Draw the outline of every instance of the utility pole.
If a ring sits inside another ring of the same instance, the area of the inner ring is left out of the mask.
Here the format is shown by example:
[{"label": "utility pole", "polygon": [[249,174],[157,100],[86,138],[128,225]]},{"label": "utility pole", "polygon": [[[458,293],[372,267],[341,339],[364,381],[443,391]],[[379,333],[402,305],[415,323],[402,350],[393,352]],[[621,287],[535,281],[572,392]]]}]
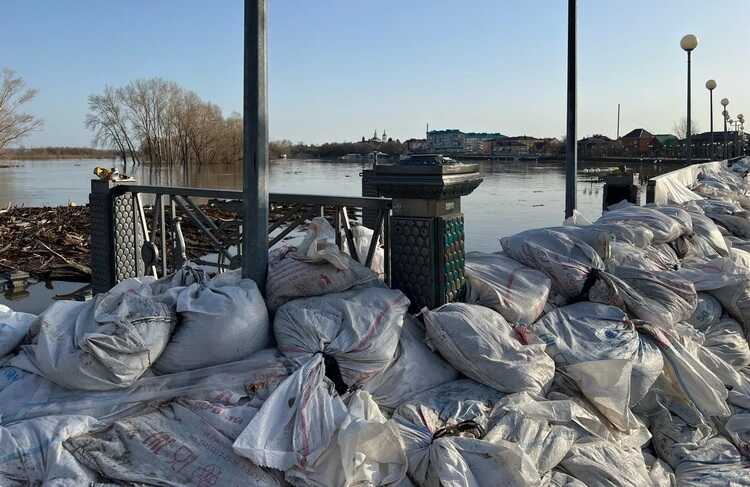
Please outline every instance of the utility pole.
[{"label": "utility pole", "polygon": [[268,213],[269,209],[268,186],[268,117],[267,94],[267,0],[244,0],[244,69],[243,132],[243,195],[242,276],[254,280],[260,290],[264,292],[268,258]]},{"label": "utility pole", "polygon": [[566,150],[566,181],[565,204],[565,217],[568,218],[572,216],[576,206],[577,151],[576,121],[577,109],[576,94],[577,68],[576,64],[577,48],[576,33],[577,11],[576,0],[568,0],[568,16],[567,81],[567,115]]},{"label": "utility pole", "polygon": [[617,125],[616,140],[619,140],[620,136],[619,137],[620,129],[620,103],[618,103],[617,110]]}]

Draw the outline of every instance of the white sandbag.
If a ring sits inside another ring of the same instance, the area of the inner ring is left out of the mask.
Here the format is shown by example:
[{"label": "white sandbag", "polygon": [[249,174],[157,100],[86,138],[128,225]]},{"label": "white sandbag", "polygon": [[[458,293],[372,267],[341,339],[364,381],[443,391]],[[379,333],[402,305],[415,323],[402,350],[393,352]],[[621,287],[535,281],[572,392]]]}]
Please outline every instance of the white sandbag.
[{"label": "white sandbag", "polygon": [[366,288],[339,294],[296,300],[279,308],[275,316],[273,327],[279,350],[302,365],[315,355],[321,354],[327,359],[328,374],[340,374],[341,383],[336,384],[337,388],[362,384],[384,370],[392,361],[397,348],[405,314],[409,305],[409,300],[401,291],[382,288]]},{"label": "white sandbag", "polygon": [[483,439],[492,443],[498,440],[508,441],[519,445],[522,450],[532,459],[539,473],[543,475],[550,471],[560,463],[576,440],[578,436],[576,431],[572,427],[562,424],[556,424],[553,420],[535,417],[522,409],[511,408],[507,406],[516,404],[512,397],[508,396],[495,405],[493,416],[501,415]]},{"label": "white sandbag", "polygon": [[314,465],[325,452],[334,435],[346,417],[347,411],[346,406],[335,390],[333,383],[325,376],[326,370],[323,358],[319,353],[290,376],[276,388],[234,443],[233,448],[236,453],[251,460],[255,464],[283,471],[296,467],[304,469],[306,465]]},{"label": "white sandbag", "polygon": [[527,230],[510,237],[501,238],[501,242],[504,252],[512,258],[528,266],[543,272],[551,278],[554,290],[567,300],[579,298],[587,289],[587,278],[592,274],[592,270],[600,270],[604,268],[604,263],[599,255],[593,248],[582,241],[561,232],[549,229]]},{"label": "white sandbag", "polygon": [[728,256],[729,250],[725,241],[718,228],[712,219],[702,214],[691,212],[690,214],[692,221],[695,236],[704,239],[708,242],[719,255],[724,256]]},{"label": "white sandbag", "polygon": [[678,220],[655,209],[632,205],[606,212],[598,219],[596,223],[620,223],[628,225],[636,225],[646,227],[654,233],[653,243],[658,244],[671,242],[685,233],[685,226],[681,224]]},{"label": "white sandbag", "polygon": [[387,411],[391,411],[407,400],[420,393],[442,384],[458,379],[459,375],[457,371],[437,354],[429,349],[425,344],[425,333],[420,324],[417,320],[407,315],[405,319],[397,350],[391,363],[383,372],[375,376],[364,384],[364,389],[369,391],[380,408]]},{"label": "white sandbag", "polygon": [[492,254],[477,252],[468,252],[465,259],[466,293],[466,302],[481,305],[495,310],[512,324],[529,324],[534,322],[542,313],[550,291],[551,281],[544,273],[526,266],[502,254]]},{"label": "white sandbag", "polygon": [[[252,406],[258,408],[274,389],[296,369],[296,364],[285,358],[275,350],[271,349],[257,353],[249,359],[242,361],[167,375],[143,377],[128,388],[109,391],[85,391],[63,388],[39,375],[10,366],[0,369],[0,377],[14,377],[0,392],[0,421],[4,424],[48,415],[67,414],[83,414],[100,419],[106,419],[151,401],[164,401],[179,397],[216,402],[247,398]],[[23,357],[19,355],[12,363],[21,366]]]},{"label": "white sandbag", "polygon": [[574,208],[572,215],[564,220],[564,225],[591,225],[592,222],[588,219],[580,212]]},{"label": "white sandbag", "polygon": [[442,386],[433,390],[430,396],[431,401],[423,402],[415,400],[400,406],[393,418],[398,425],[408,460],[409,476],[421,487],[462,486],[468,487],[513,486],[530,486],[540,484],[541,478],[532,459],[516,444],[500,439],[491,442],[480,440],[484,434],[489,403],[462,400],[475,397],[470,390],[464,390],[464,395],[456,397]]},{"label": "white sandbag", "polygon": [[735,286],[747,279],[748,275],[745,271],[739,268],[728,258],[717,258],[698,262],[691,262],[675,272],[693,283],[697,291],[711,291],[730,286]]},{"label": "white sandbag", "polygon": [[584,483],[574,477],[571,476],[566,473],[559,471],[550,472],[543,480],[541,485],[544,487],[588,487]]},{"label": "white sandbag", "polygon": [[686,320],[697,329],[703,331],[709,326],[718,322],[722,318],[723,309],[720,302],[715,298],[709,294],[704,292],[697,293],[697,303],[696,308],[692,316]]},{"label": "white sandbag", "polygon": [[676,206],[656,206],[654,209],[678,221],[681,227],[682,235],[691,235],[694,231],[691,215],[685,210]]},{"label": "white sandbag", "polygon": [[717,214],[710,214],[711,218],[729,230],[734,235],[741,238],[746,239],[750,238],[750,219],[744,216]]},{"label": "white sandbag", "polygon": [[[622,266],[613,268],[613,274],[619,279],[623,281],[640,295],[636,300],[637,305],[629,300],[630,295],[623,294],[623,298],[627,311],[631,312],[635,317],[653,324],[663,326],[670,326],[678,322],[689,319],[693,314],[697,305],[697,295],[694,284],[671,271],[651,272],[631,267]],[[618,284],[615,289],[622,289]]]},{"label": "white sandbag", "polygon": [[600,234],[604,234],[614,241],[633,245],[639,248],[644,248],[650,245],[653,241],[653,232],[648,228],[641,226],[637,226],[620,223],[598,223],[587,226],[575,228],[573,235],[584,241],[593,247],[597,241],[601,241]]},{"label": "white sandbag", "polygon": [[664,357],[664,376],[669,381],[673,390],[681,393],[683,401],[692,405],[707,418],[720,417],[726,417],[732,414],[727,404],[727,390],[722,380],[691,351],[691,346],[694,350],[694,344],[686,339],[669,330],[655,328],[645,325],[642,329],[654,337]]},{"label": "white sandbag", "polygon": [[615,307],[587,302],[582,302],[559,308],[544,316],[531,326],[521,331],[528,343],[544,343],[548,354],[554,359],[556,366],[561,367],[584,362],[615,359],[632,360],[632,368],[630,389],[631,393],[631,406],[641,400],[661,373],[663,366],[661,354],[649,339],[640,337],[632,323],[621,309]]},{"label": "white sandbag", "polygon": [[21,342],[28,333],[32,323],[36,319],[36,315],[20,312],[16,312],[6,306],[0,304],[0,358],[11,353]]},{"label": "white sandbag", "polygon": [[64,441],[71,437],[86,433],[96,422],[93,417],[77,415],[75,416],[49,416],[21,422],[8,427],[0,427],[0,484],[4,487],[50,486],[59,487],[74,487],[91,484],[97,480],[97,476],[90,470],[81,464],[62,446]]},{"label": "white sandbag", "polygon": [[610,272],[615,266],[627,266],[653,272],[678,269],[680,265],[679,259],[674,252],[669,247],[661,246],[650,246],[643,248],[639,248],[626,242],[614,242],[611,247],[611,259],[607,264],[607,268]]},{"label": "white sandbag", "polygon": [[209,279],[207,272],[196,264],[187,261],[182,267],[172,274],[163,277],[157,280],[149,276],[138,278],[145,285],[137,291],[141,294],[152,297],[158,301],[162,302],[174,310],[179,294],[187,287],[193,284],[199,284],[207,282]]},{"label": "white sandbag", "polygon": [[363,391],[356,391],[346,399],[348,411],[338,431],[325,451],[314,464],[291,468],[285,475],[286,480],[296,487],[350,487],[362,485],[399,487],[404,480],[407,468],[407,461],[399,431],[394,421],[386,419],[382,414],[369,394]]},{"label": "white sandbag", "polygon": [[179,314],[179,322],[166,348],[153,367],[160,373],[171,373],[205,367],[244,359],[256,352],[272,345],[271,327],[264,301],[255,283],[249,279],[242,279],[238,271],[231,271],[219,275],[210,281],[191,285],[180,292],[176,304],[176,310]]},{"label": "white sandbag", "polygon": [[545,353],[543,344],[526,344],[521,341],[514,330],[499,313],[483,306],[460,303],[451,303],[442,306],[433,311],[423,310],[428,344],[437,349],[446,360],[458,370],[468,377],[503,392],[510,393],[526,390],[540,392],[547,390],[554,376],[555,369],[553,360]]},{"label": "white sandbag", "polygon": [[41,373],[53,382],[68,388],[87,390],[105,390],[127,387],[144,374],[164,350],[175,323],[175,316],[166,305],[136,292],[141,282],[126,280],[108,292],[98,295],[90,301],[82,303],[65,301],[56,302],[39,316],[40,330],[31,347],[30,358]]},{"label": "white sandbag", "polygon": [[293,299],[342,292],[359,285],[379,283],[377,276],[372,271],[339,250],[334,241],[334,231],[325,218],[319,217],[312,220],[304,240],[299,247],[285,247],[270,251],[265,291],[266,303],[270,311],[274,311],[283,304]]},{"label": "white sandbag", "polygon": [[743,210],[741,206],[735,202],[709,199],[701,199],[694,202],[696,206],[697,206],[703,210],[707,216],[712,217],[712,215],[717,215],[721,214],[730,215],[740,212]]},{"label": "white sandbag", "polygon": [[739,413],[731,416],[724,425],[724,431],[726,431],[728,437],[741,453],[747,457],[750,456],[750,413]]},{"label": "white sandbag", "polygon": [[[352,235],[358,258],[358,262],[364,265],[367,257],[374,232],[373,230],[362,225],[355,225],[351,227]],[[369,267],[381,280],[384,276],[384,249],[379,243],[374,250],[371,264]],[[350,255],[348,245],[344,245],[344,252]]]},{"label": "white sandbag", "polygon": [[729,315],[740,323],[743,327],[746,337],[750,336],[750,276],[744,276],[743,280],[735,283],[731,283],[723,287],[709,291],[712,295],[720,301],[724,309]]},{"label": "white sandbag", "polygon": [[231,441],[221,434],[190,410],[176,403],[171,403],[145,413],[123,419],[108,425],[104,424],[88,433],[65,440],[64,447],[83,464],[107,478],[123,482],[153,485],[176,485],[195,487],[204,487],[208,485],[235,485],[269,487],[284,485],[279,475],[261,468],[232,452]]},{"label": "white sandbag", "polygon": [[731,248],[729,256],[734,263],[740,268],[750,274],[750,252],[741,249]]},{"label": "white sandbag", "polygon": [[650,476],[642,455],[639,450],[620,447],[613,443],[601,441],[597,442],[575,444],[561,464],[564,470],[583,482],[587,487],[642,487],[651,485]]},{"label": "white sandbag", "polygon": [[750,461],[744,459],[736,448],[724,438],[715,436],[698,445],[686,444],[680,457],[680,463],[675,470],[678,485],[688,487],[750,487]]},{"label": "white sandbag", "polygon": [[625,359],[612,359],[578,363],[566,366],[561,373],[573,380],[584,397],[619,431],[628,432],[641,427],[630,408],[630,384],[632,373],[632,361]]},{"label": "white sandbag", "polygon": [[739,323],[730,317],[726,316],[719,321],[706,327],[703,331],[704,333],[704,339],[702,345],[723,360],[738,369],[750,365],[750,348],[743,329]]},{"label": "white sandbag", "polygon": [[666,462],[659,458],[650,454],[643,450],[643,454],[646,465],[649,471],[649,476],[652,483],[653,487],[677,487],[674,471]]}]

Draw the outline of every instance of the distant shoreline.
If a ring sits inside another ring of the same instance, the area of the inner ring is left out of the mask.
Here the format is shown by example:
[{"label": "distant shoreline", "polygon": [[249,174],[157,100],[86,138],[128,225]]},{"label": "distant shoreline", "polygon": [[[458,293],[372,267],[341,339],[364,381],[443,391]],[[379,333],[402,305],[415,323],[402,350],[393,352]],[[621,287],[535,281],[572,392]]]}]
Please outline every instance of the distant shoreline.
[{"label": "distant shoreline", "polygon": [[38,147],[40,148],[6,149],[0,152],[0,160],[4,161],[51,160],[72,160],[95,159],[116,159],[116,154],[109,150],[105,150],[82,147]]}]

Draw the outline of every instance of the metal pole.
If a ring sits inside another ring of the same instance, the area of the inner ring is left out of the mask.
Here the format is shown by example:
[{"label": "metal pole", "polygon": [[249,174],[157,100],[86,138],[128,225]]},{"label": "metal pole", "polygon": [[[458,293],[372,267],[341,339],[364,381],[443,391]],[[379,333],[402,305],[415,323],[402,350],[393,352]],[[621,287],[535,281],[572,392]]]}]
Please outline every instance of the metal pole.
[{"label": "metal pole", "polygon": [[567,123],[566,146],[566,169],[565,218],[571,217],[576,207],[577,148],[576,125],[576,111],[577,107],[576,98],[576,78],[577,74],[576,59],[576,23],[577,11],[576,0],[568,0],[568,36],[567,85]]},{"label": "metal pole", "polygon": [[242,277],[253,279],[263,292],[266,277],[268,253],[268,177],[267,173],[268,159],[267,54],[267,0],[245,0],[244,67],[243,140],[243,225],[242,246],[243,250],[242,269]]},{"label": "metal pole", "polygon": [[715,158],[714,134],[713,117],[713,89],[709,90],[710,94],[710,130],[711,152],[710,156],[712,159]]},{"label": "metal pole", "polygon": [[723,115],[724,119],[724,159],[728,159],[728,149],[727,128],[727,112],[726,107],[725,107]]},{"label": "metal pole", "polygon": [[687,53],[687,121],[686,135],[687,151],[687,164],[690,165],[692,157],[691,132],[691,52],[689,49]]},{"label": "metal pole", "polygon": [[620,126],[620,103],[618,103],[617,116],[617,123],[616,140],[619,140]]}]

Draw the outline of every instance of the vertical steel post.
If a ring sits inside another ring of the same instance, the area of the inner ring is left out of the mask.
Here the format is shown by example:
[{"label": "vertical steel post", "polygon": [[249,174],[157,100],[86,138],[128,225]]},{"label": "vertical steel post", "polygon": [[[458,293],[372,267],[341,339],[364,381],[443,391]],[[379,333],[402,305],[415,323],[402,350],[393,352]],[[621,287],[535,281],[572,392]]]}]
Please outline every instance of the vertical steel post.
[{"label": "vertical steel post", "polygon": [[576,81],[577,73],[576,60],[577,52],[576,31],[577,13],[576,0],[568,0],[568,36],[567,85],[567,115],[566,150],[566,169],[565,218],[571,217],[576,207],[577,148],[576,125],[576,112],[577,108],[576,95]]},{"label": "vertical steel post", "polygon": [[244,63],[243,143],[243,227],[242,244],[243,250],[242,273],[243,277],[253,279],[263,292],[266,277],[268,253],[268,177],[267,173],[268,159],[267,54],[267,0],[245,0]]},{"label": "vertical steel post", "polygon": [[690,52],[692,51],[688,51],[688,114],[687,133],[686,131],[687,136],[685,140],[688,146],[687,149],[687,162],[689,166],[692,161],[693,155],[693,147],[691,143],[692,142],[690,126]]},{"label": "vertical steel post", "polygon": [[714,134],[714,128],[713,124],[714,120],[713,111],[713,89],[710,89],[710,125],[711,139],[710,137],[711,145],[711,152],[710,156],[713,160],[715,157]]},{"label": "vertical steel post", "polygon": [[726,108],[726,106],[723,114],[724,120],[724,159],[728,159],[728,147],[727,126],[727,121],[728,117]]},{"label": "vertical steel post", "polygon": [[616,140],[619,140],[620,126],[620,103],[618,103],[617,116],[617,123]]}]

